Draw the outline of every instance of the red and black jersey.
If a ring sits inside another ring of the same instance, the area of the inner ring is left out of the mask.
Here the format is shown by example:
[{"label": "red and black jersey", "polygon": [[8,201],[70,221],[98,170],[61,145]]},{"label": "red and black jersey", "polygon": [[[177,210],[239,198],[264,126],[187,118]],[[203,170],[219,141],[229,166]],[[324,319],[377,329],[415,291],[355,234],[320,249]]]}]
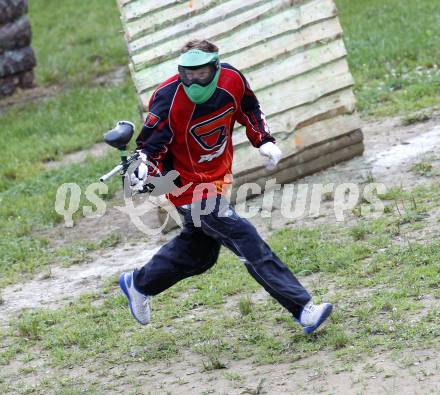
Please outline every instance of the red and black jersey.
[{"label": "red and black jersey", "polygon": [[233,155],[232,132],[236,121],[245,126],[248,139],[256,148],[269,141],[274,142],[257,99],[243,75],[229,64],[222,63],[217,88],[211,98],[205,103],[195,104],[187,97],[178,74],[159,85],[150,99],[149,110],[144,126],[136,141],[138,148],[147,154],[147,159],[162,171],[174,169],[180,173],[180,186],[192,184],[181,196],[167,195],[171,202],[177,206],[190,203],[194,200],[193,193],[195,187],[202,183],[214,183],[217,187],[227,183],[225,176],[232,174],[232,161]]}]

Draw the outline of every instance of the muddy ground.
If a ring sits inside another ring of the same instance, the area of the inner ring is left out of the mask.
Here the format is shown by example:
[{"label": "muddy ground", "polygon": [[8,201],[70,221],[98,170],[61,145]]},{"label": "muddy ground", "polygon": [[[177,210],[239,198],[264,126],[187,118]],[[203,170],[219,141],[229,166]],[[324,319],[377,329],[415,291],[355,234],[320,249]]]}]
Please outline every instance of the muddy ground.
[{"label": "muddy ground", "polygon": [[[130,370],[134,375],[145,374],[156,384],[149,389],[158,393],[223,393],[227,394],[262,393],[278,394],[303,393],[371,394],[388,393],[413,394],[440,393],[440,381],[438,373],[440,362],[439,350],[421,350],[415,354],[402,355],[397,363],[395,356],[385,354],[369,356],[350,371],[340,372],[337,364],[322,352],[292,364],[254,366],[248,360],[231,362],[234,371],[238,371],[246,379],[237,383],[225,378],[222,370],[202,373],[194,366],[201,366],[196,355],[186,355],[168,365],[162,362],[148,368],[148,373],[142,365],[124,367],[125,371]],[[161,244],[174,236],[176,230],[166,235],[157,235],[148,239],[130,222],[129,217],[112,207],[101,219],[82,219],[72,228],[57,227],[46,234],[54,248],[68,242],[85,239],[95,241],[108,237],[115,232],[123,234],[122,242],[114,248],[94,252],[88,261],[67,268],[53,264],[49,273],[41,274],[27,283],[8,286],[0,292],[4,302],[0,312],[0,320],[4,326],[23,309],[36,308],[57,308],[73,300],[83,293],[101,290],[107,277],[115,276],[120,271],[143,265]],[[302,184],[351,182],[361,185],[372,181],[385,184],[387,188],[400,185],[405,189],[410,189],[418,185],[439,182],[440,166],[440,115],[436,114],[427,122],[404,126],[399,118],[393,118],[368,122],[364,124],[365,148],[364,155],[297,181]],[[332,200],[323,201],[319,212],[294,220],[284,219],[280,212],[279,191],[277,193],[271,219],[256,217],[251,220],[265,237],[288,223],[292,226],[312,226],[318,224],[334,223],[336,219]],[[440,225],[437,211],[427,220],[431,223],[422,232],[408,235],[415,240],[420,239],[429,241],[439,237]],[[427,160],[433,165],[434,177],[422,177],[411,170],[412,164]],[[343,225],[349,227],[359,219],[348,210],[345,214]],[[104,151],[99,145],[92,152],[97,156]],[[75,160],[85,157],[86,153],[78,153]],[[265,293],[259,293],[255,297],[266,298]],[[257,205],[259,197],[249,203]],[[303,281],[307,284],[314,278],[307,278]],[[63,166],[62,162],[50,166]],[[10,365],[11,375],[15,369]],[[373,365],[375,369],[364,369]],[[116,383],[119,376],[115,374]]]}]

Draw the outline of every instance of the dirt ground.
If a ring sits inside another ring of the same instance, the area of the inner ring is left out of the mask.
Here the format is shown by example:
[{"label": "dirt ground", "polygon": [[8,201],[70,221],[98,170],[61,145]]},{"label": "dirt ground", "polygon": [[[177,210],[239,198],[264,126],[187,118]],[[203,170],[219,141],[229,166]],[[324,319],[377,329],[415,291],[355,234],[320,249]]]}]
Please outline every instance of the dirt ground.
[{"label": "dirt ground", "polygon": [[[440,382],[438,371],[440,363],[439,350],[419,350],[419,352],[404,354],[399,359],[387,354],[371,355],[348,371],[341,372],[337,364],[322,352],[292,364],[254,366],[247,360],[230,362],[229,370],[239,372],[243,380],[237,381],[226,378],[222,370],[202,373],[195,367],[201,365],[196,354],[185,355],[170,365],[159,363],[147,368],[143,365],[122,367],[136,375],[146,375],[154,386],[149,388],[154,393],[172,393],[275,394],[308,394],[323,393],[346,394],[415,394],[440,393]],[[72,228],[59,227],[46,234],[54,248],[67,242],[86,239],[94,241],[107,237],[117,231],[124,235],[122,243],[113,248],[94,252],[89,261],[66,268],[61,266],[53,265],[49,274],[42,275],[24,284],[17,284],[4,288],[1,292],[2,304],[0,314],[0,322],[4,325],[21,310],[41,307],[55,309],[73,300],[83,293],[96,291],[102,288],[105,280],[123,270],[139,266],[146,262],[163,243],[175,235],[176,231],[146,239],[130,221],[128,216],[113,208],[100,219],[82,219]],[[427,122],[407,126],[403,126],[399,117],[369,122],[364,125],[365,147],[364,155],[297,181],[302,184],[350,182],[360,184],[373,180],[385,184],[387,188],[401,186],[406,189],[431,182],[438,182],[438,177],[423,178],[409,170],[412,164],[428,159],[436,171],[440,169],[440,116],[436,115]],[[260,216],[251,220],[264,236],[292,222],[280,214],[279,191],[275,197],[275,207],[270,221]],[[322,202],[320,213],[293,220],[296,226],[308,226],[336,222],[332,200]],[[440,236],[440,225],[437,212],[423,234],[413,234],[414,238],[434,239]],[[345,213],[344,227],[354,224],[357,219],[351,212]],[[116,367],[111,376],[122,384],[124,375],[115,372],[121,368]],[[104,152],[98,145],[94,153]],[[76,159],[84,157],[85,153],[78,153]],[[259,293],[257,297],[266,298],[265,293]],[[259,202],[257,197],[251,204]],[[109,388],[108,393],[115,393]]]},{"label": "dirt ground", "polygon": [[350,371],[342,371],[346,369],[340,363],[333,360],[323,351],[295,363],[290,363],[260,366],[253,365],[248,360],[232,361],[227,365],[228,371],[237,372],[242,379],[233,381],[221,371],[200,372],[201,358],[191,354],[183,355],[181,360],[166,364],[160,364],[146,368],[144,363],[123,368],[135,374],[148,376],[150,394],[191,394],[212,393],[233,395],[246,394],[270,394],[277,395],[300,394],[363,394],[367,395],[390,394],[414,395],[419,394],[438,394],[440,390],[438,379],[438,355],[433,350],[419,350],[416,356],[409,353],[402,355],[401,362],[397,363],[394,358],[384,354],[371,356],[354,365]]},{"label": "dirt ground", "polygon": [[[417,352],[404,352],[398,357],[384,353],[368,356],[348,368],[324,352],[318,352],[295,363],[282,363],[267,365],[254,365],[249,360],[231,361],[226,365],[226,369],[210,371],[201,371],[202,356],[191,353],[183,353],[178,359],[154,364],[138,363],[115,365],[107,372],[95,371],[84,368],[73,368],[66,375],[71,378],[84,377],[90,382],[98,383],[104,394],[121,394],[121,388],[129,389],[132,378],[144,380],[143,390],[135,392],[141,394],[203,394],[240,395],[246,394],[255,395],[261,394],[276,395],[354,394],[373,395],[384,394],[417,395],[436,394],[440,393],[440,383],[438,379],[438,350],[417,350]],[[20,379],[24,385],[31,386],[37,384],[42,377],[27,374]],[[37,360],[25,365],[29,369],[42,369],[41,362]],[[44,377],[56,377],[56,372],[44,366]],[[16,364],[5,369],[16,371],[23,368],[22,364]]]}]

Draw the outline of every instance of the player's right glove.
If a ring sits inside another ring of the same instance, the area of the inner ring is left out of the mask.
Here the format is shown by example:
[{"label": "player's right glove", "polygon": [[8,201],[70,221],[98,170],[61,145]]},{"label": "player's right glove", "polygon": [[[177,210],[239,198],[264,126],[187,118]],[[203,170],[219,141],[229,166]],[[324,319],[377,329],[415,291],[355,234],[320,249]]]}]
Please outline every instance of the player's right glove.
[{"label": "player's right glove", "polygon": [[146,188],[146,184],[145,182],[147,178],[148,174],[147,158],[146,154],[141,151],[138,151],[140,159],[142,160],[135,172],[130,175],[130,181],[132,190],[142,193],[143,192],[147,192],[149,188]]}]

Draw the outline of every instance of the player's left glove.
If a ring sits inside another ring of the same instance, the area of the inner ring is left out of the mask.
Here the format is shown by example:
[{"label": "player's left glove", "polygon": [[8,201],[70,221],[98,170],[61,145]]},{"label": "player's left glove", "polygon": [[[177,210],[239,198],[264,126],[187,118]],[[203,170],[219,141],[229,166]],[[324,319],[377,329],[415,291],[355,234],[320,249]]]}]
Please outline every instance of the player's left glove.
[{"label": "player's left glove", "polygon": [[273,143],[271,142],[267,142],[260,146],[259,149],[260,154],[269,158],[269,160],[265,163],[265,167],[269,170],[274,170],[278,163],[282,157],[282,153],[280,149]]}]

